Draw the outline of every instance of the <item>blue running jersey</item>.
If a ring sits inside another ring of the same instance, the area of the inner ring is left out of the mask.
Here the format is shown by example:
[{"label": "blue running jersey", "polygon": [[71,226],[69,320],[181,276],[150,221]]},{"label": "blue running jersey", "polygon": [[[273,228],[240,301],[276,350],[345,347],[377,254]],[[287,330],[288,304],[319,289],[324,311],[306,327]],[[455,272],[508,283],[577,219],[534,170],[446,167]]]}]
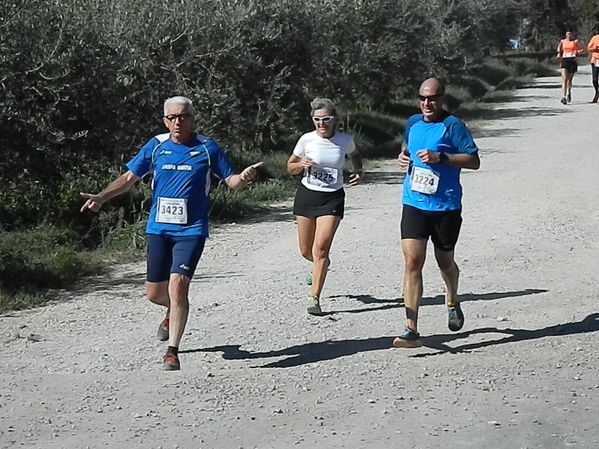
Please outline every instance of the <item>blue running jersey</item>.
[{"label": "blue running jersey", "polygon": [[[431,211],[445,211],[461,209],[462,189],[460,183],[460,173],[461,169],[443,164],[425,164],[415,155],[419,150],[424,149],[451,154],[461,153],[472,154],[478,150],[466,126],[457,118],[449,114],[442,120],[438,122],[424,122],[422,114],[417,114],[408,119],[404,136],[411,162],[403,186],[402,203],[422,210]],[[438,181],[435,192],[429,193],[414,190],[418,180],[412,178],[423,173],[425,178],[432,170],[431,184]]]},{"label": "blue running jersey", "polygon": [[211,173],[223,180],[235,173],[226,155],[214,141],[206,137],[196,134],[190,142],[183,144],[178,144],[172,141],[168,133],[154,137],[142,147],[138,153],[125,166],[138,177],[142,177],[153,170],[152,191],[152,203],[146,230],[146,234],[153,234],[175,236],[186,236],[191,235],[208,236],[208,215],[210,207],[209,193]]}]

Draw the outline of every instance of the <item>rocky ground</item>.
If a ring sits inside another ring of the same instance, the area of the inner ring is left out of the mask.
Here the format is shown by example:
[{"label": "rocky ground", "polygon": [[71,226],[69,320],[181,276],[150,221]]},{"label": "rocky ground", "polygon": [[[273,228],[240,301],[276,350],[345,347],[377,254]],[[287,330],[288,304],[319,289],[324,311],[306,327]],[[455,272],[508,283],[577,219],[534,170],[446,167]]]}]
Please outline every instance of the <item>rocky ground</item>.
[{"label": "rocky ground", "polygon": [[481,170],[463,172],[464,222],[457,252],[466,325],[456,334],[447,329],[442,282],[429,247],[420,324],[424,347],[415,350],[395,349],[390,344],[404,324],[401,284],[403,267],[398,230],[402,174],[392,161],[380,162],[367,173],[368,183],[347,189],[347,210],[332,249],[332,265],[323,296],[324,317],[308,316],[304,310],[308,287],[302,283],[308,267],[298,254],[294,221],[288,204],[255,222],[229,224],[212,233],[192,286],[190,319],[182,347],[181,372],[162,372],[159,365],[166,346],[154,338],[162,312],[144,299],[144,261],[118,267],[108,276],[88,279],[47,307],[0,316],[0,447],[5,448],[405,448],[599,448],[599,363],[598,248],[599,223],[597,133],[599,106],[589,102],[592,97],[590,74],[585,66],[575,78],[572,104],[560,105],[559,78],[545,78],[518,92],[513,101],[498,105],[497,119],[487,122],[474,135],[481,152]]}]

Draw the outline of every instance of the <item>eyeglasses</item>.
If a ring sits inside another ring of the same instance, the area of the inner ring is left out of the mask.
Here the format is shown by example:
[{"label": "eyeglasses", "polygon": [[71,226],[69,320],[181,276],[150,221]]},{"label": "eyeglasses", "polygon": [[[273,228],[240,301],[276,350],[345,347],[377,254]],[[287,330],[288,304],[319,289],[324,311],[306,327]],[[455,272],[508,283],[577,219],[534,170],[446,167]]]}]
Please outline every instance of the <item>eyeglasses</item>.
[{"label": "eyeglasses", "polygon": [[312,119],[314,123],[321,123],[319,122],[327,123],[335,118],[334,116],[325,116],[321,117],[313,116]]},{"label": "eyeglasses", "polygon": [[175,122],[178,119],[182,121],[184,121],[190,118],[191,116],[191,114],[185,113],[181,114],[171,114],[164,117],[166,119],[171,122]]},{"label": "eyeglasses", "polygon": [[418,96],[420,101],[424,102],[427,100],[430,102],[438,101],[442,96],[442,94],[435,94],[437,95],[432,95],[426,96],[420,95]]}]

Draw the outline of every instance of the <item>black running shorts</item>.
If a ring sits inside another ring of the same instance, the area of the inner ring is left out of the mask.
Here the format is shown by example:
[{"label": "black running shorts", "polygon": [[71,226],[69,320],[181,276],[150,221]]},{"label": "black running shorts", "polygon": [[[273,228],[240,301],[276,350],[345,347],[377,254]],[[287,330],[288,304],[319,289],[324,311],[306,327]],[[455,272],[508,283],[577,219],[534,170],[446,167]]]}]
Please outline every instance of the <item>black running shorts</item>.
[{"label": "black running shorts", "polygon": [[577,71],[578,64],[577,63],[576,58],[562,58],[561,63],[561,68],[565,68],[566,69],[568,73],[576,73]]},{"label": "black running shorts", "polygon": [[426,240],[430,237],[436,249],[444,251],[452,251],[457,242],[462,222],[461,213],[461,209],[449,211],[427,211],[418,209],[408,205],[404,205],[403,208],[401,222],[401,239],[422,239]]},{"label": "black running shorts", "polygon": [[316,217],[329,215],[336,216],[343,218],[344,214],[344,205],[345,193],[343,187],[333,192],[326,192],[311,190],[306,187],[301,183],[297,190],[294,203],[293,210],[294,215],[299,216],[312,217]]}]

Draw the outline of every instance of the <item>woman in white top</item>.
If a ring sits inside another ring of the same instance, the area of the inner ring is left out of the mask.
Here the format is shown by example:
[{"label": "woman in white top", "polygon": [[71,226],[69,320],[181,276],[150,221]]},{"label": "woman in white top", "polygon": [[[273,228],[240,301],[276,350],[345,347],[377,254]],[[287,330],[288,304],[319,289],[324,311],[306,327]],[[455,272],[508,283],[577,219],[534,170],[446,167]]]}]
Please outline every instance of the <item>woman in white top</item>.
[{"label": "woman in white top", "polygon": [[287,164],[288,172],[293,175],[303,173],[301,183],[297,191],[294,204],[294,212],[296,216],[300,251],[303,257],[312,263],[312,270],[306,277],[306,282],[312,286],[307,307],[310,314],[321,315],[320,298],[330,261],[329,252],[335,233],[344,213],[343,168],[346,156],[351,160],[354,170],[349,179],[350,187],[359,183],[363,176],[362,161],[351,136],[336,131],[338,120],[336,107],[329,98],[316,98],[311,103],[311,116],[316,130],[305,134],[299,139]]}]

